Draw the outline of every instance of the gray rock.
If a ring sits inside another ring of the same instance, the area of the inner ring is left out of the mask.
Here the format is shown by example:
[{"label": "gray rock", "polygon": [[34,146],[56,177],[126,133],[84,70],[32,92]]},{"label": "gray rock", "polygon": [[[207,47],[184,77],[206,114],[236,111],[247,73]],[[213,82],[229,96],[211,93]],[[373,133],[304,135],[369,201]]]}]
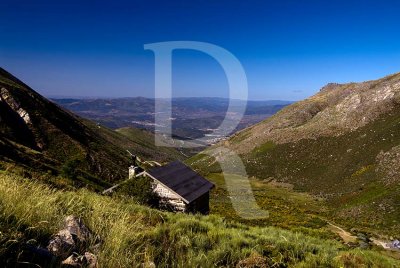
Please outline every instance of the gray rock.
[{"label": "gray rock", "polygon": [[60,230],[50,241],[47,247],[48,250],[54,255],[58,257],[64,258],[70,255],[72,251],[74,251],[76,246],[75,242],[71,234],[68,230]]},{"label": "gray rock", "polygon": [[81,267],[82,265],[81,266],[80,256],[73,254],[63,261],[62,262],[61,264],[64,266],[75,267]]},{"label": "gray rock", "polygon": [[93,254],[89,252],[85,252],[84,256],[86,263],[87,267],[90,268],[97,268],[98,266],[97,257]]},{"label": "gray rock", "polygon": [[97,258],[95,255],[89,252],[85,252],[84,255],[78,256],[80,255],[74,254],[70,256],[61,263],[63,266],[76,267],[98,268]]},{"label": "gray rock", "polygon": [[364,242],[369,243],[370,241],[369,237],[365,234],[363,233],[358,233],[357,236],[358,239]]},{"label": "gray rock", "polygon": [[368,242],[360,241],[359,243],[359,247],[362,249],[369,249],[371,247],[369,243]]},{"label": "gray rock", "polygon": [[66,217],[65,222],[65,229],[69,231],[69,233],[75,237],[80,241],[78,242],[87,242],[90,238],[91,234],[89,230],[83,223],[82,219],[76,217],[71,215],[71,216]]},{"label": "gray rock", "polygon": [[91,236],[91,233],[88,228],[84,225],[82,220],[74,216],[68,216],[65,220],[64,225],[64,229],[60,230],[50,241],[47,248],[52,254],[62,259],[64,259],[71,255],[74,252],[82,253],[82,252],[86,251],[86,246]]},{"label": "gray rock", "polygon": [[398,240],[394,240],[396,241],[392,241],[394,242],[392,243],[394,248],[399,249],[400,249],[400,241]]}]

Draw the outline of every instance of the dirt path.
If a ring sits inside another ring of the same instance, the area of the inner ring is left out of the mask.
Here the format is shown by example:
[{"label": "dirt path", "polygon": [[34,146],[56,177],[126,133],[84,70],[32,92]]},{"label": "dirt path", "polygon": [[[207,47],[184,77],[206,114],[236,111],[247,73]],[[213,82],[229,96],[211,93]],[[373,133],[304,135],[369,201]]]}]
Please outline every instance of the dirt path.
[{"label": "dirt path", "polygon": [[383,247],[383,248],[388,250],[392,249],[387,245],[387,242],[373,238],[371,238],[371,241],[376,245]]},{"label": "dirt path", "polygon": [[[356,243],[357,241],[357,237],[348,232],[342,228],[330,222],[328,222],[329,226],[331,231],[339,235],[345,243]],[[388,245],[389,241],[385,241],[380,239],[374,238],[370,238],[373,244],[374,244],[381,247],[386,250],[390,250],[392,251],[395,249],[393,249],[389,246]]]},{"label": "dirt path", "polygon": [[333,224],[329,222],[328,223],[331,231],[339,235],[345,243],[356,243],[357,241],[357,237],[346,231],[340,227]]}]

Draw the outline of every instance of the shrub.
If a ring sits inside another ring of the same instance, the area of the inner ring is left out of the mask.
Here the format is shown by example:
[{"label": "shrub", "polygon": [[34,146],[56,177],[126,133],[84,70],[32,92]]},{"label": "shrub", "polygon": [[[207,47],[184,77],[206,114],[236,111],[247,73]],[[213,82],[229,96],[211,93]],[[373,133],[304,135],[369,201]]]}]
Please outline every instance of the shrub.
[{"label": "shrub", "polygon": [[64,164],[61,169],[61,175],[69,179],[71,179],[73,180],[77,178],[79,174],[78,169],[78,168],[81,163],[82,162],[78,159],[70,159],[72,160],[67,160]]},{"label": "shrub", "polygon": [[147,204],[153,206],[158,206],[158,200],[157,195],[153,192],[152,187],[152,183],[150,179],[144,176],[135,178],[124,183],[120,186],[118,193],[132,198],[141,204]]}]

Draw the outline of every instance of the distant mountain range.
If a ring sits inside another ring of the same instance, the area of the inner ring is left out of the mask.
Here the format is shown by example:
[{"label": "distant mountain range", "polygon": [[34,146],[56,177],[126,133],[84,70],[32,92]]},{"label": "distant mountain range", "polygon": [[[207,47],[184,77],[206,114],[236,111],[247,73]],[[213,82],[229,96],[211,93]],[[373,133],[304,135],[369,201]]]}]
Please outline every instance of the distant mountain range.
[{"label": "distant mountain range", "polygon": [[[134,98],[102,99],[51,99],[55,102],[67,109],[83,117],[94,121],[114,129],[125,127],[135,127],[153,131],[155,122],[154,118],[155,104],[155,100],[141,97]],[[225,116],[229,103],[229,99],[219,98],[174,98],[172,101],[173,134],[182,139],[190,139],[204,137],[211,133],[213,129],[217,128],[226,116],[232,120],[238,119],[239,113],[232,113]],[[272,101],[248,101],[246,112],[244,116],[236,130],[239,130],[259,122],[272,115],[287,105],[293,103],[288,101],[270,100]],[[232,105],[237,106],[242,105],[247,102],[239,100],[232,100]],[[214,143],[224,137],[218,136],[209,138],[209,143]],[[165,103],[169,100],[160,100]]]}]

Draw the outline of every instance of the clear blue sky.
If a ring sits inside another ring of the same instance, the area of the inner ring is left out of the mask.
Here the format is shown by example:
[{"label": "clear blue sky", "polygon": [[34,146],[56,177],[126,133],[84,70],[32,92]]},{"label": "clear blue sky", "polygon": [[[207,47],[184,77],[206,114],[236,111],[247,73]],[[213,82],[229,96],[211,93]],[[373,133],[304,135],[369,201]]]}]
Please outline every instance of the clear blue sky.
[{"label": "clear blue sky", "polygon": [[[273,99],[296,100],[312,95],[328,82],[360,81],[378,78],[394,72],[400,72],[400,1],[326,1],[322,0],[230,1],[206,0],[156,1],[147,0],[139,1],[35,1],[1,0],[0,5],[0,65],[16,75],[44,95],[73,96],[141,96],[152,97],[154,90],[154,58],[152,52],[143,50],[143,44],[164,41],[187,40],[209,42],[223,47],[235,55],[242,63],[247,73],[249,85],[249,95],[251,99]],[[180,51],[174,54],[174,76],[173,83],[175,96],[227,96],[227,85],[221,67],[208,56],[195,51]]]}]

